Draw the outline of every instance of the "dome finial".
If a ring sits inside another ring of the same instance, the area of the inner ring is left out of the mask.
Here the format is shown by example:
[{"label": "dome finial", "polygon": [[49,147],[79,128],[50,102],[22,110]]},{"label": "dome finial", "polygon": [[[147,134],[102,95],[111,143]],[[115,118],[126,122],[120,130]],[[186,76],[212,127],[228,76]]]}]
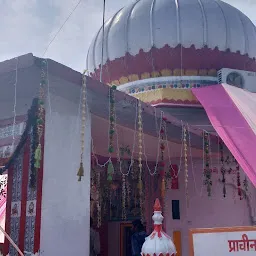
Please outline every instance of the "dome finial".
[{"label": "dome finial", "polygon": [[154,229],[152,233],[147,237],[142,247],[141,255],[144,256],[173,256],[176,254],[176,250],[171,238],[163,231],[162,226],[162,222],[164,218],[162,215],[162,208],[160,202],[161,201],[157,198],[155,201],[154,207],[154,213],[152,217],[152,218],[154,222]]}]

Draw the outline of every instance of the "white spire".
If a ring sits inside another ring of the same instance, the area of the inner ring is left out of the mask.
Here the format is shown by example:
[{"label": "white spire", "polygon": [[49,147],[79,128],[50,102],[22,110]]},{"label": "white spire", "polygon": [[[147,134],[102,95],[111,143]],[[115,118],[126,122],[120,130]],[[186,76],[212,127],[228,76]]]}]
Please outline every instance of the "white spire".
[{"label": "white spire", "polygon": [[176,255],[176,250],[175,246],[172,241],[171,237],[170,237],[163,231],[162,227],[162,223],[164,218],[162,215],[161,207],[159,199],[156,199],[154,207],[154,214],[152,218],[154,222],[154,229],[150,236],[147,237],[142,247],[141,255],[144,256],[172,256]]}]

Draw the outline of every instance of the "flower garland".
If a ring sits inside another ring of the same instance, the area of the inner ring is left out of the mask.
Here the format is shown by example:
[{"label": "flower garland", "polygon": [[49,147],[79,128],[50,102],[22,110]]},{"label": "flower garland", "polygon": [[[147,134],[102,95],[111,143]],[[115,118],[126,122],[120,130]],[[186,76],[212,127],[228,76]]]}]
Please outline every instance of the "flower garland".
[{"label": "flower garland", "polygon": [[123,173],[122,178],[122,219],[125,220],[126,220],[126,177]]},{"label": "flower garland", "polygon": [[236,162],[237,179],[237,187],[238,195],[240,199],[241,201],[242,199],[242,193],[241,186],[240,171],[240,167],[237,161]]},{"label": "flower garland", "polygon": [[85,138],[85,128],[86,122],[85,124],[86,118],[86,71],[87,73],[86,69],[83,73],[82,82],[82,112],[81,129],[81,136],[80,140],[81,144],[80,163],[80,165],[79,169],[77,173],[78,179],[78,181],[82,181],[81,180],[84,175],[84,168],[83,163]]},{"label": "flower garland", "polygon": [[183,133],[184,149],[184,168],[185,174],[184,172],[185,184],[185,189],[186,205],[188,209],[189,206],[189,201],[188,184],[188,167],[187,150],[188,147],[187,142],[187,130],[185,126],[183,128]]},{"label": "flower garland", "polygon": [[142,138],[143,127],[142,124],[142,110],[141,103],[142,102],[138,101],[138,145],[139,151],[138,153],[139,157],[138,155],[139,177],[138,185],[140,202],[141,217],[142,223],[144,219],[143,216],[143,192],[142,175]]},{"label": "flower garland", "polygon": [[204,147],[205,165],[204,175],[205,177],[204,184],[206,185],[207,189],[207,193],[210,198],[211,194],[211,188],[212,186],[211,173],[209,159],[210,161],[209,150],[209,136],[208,132],[204,131],[203,133],[204,143]]},{"label": "flower garland", "polygon": [[[127,173],[123,173],[121,169],[122,169],[122,161],[121,157],[124,157],[125,153],[129,156],[131,155],[131,152],[129,146],[125,146],[127,147],[120,147],[117,153],[117,158],[119,162],[120,167],[120,171],[122,174],[122,219],[125,220],[126,220],[127,216],[126,215],[126,202],[129,202],[129,199],[126,200],[126,194],[129,198],[129,191],[128,182],[126,182],[126,176],[128,176],[129,172],[129,170]],[[127,189],[127,193],[126,192]]]},{"label": "flower garland", "polygon": [[110,157],[108,165],[107,174],[108,172],[107,180],[112,183],[114,171],[114,167],[111,159],[111,155],[114,151],[114,147],[113,143],[115,131],[115,94],[116,86],[114,85],[110,88],[109,93],[109,141],[108,150]]},{"label": "flower garland", "polygon": [[46,73],[45,69],[47,64],[46,60],[42,60],[41,65],[41,78],[39,92],[38,108],[37,119],[37,142],[37,146],[35,150],[34,156],[35,160],[34,166],[38,172],[39,168],[40,169],[42,157],[42,145],[41,147],[42,138],[44,130],[44,115],[45,111],[44,107],[45,89],[46,83]]},{"label": "flower garland", "polygon": [[222,140],[220,138],[219,144],[220,154],[221,170],[222,178],[221,180],[223,184],[223,196],[225,199],[226,195],[226,179],[225,174],[226,176],[226,170],[224,164],[224,144]]}]

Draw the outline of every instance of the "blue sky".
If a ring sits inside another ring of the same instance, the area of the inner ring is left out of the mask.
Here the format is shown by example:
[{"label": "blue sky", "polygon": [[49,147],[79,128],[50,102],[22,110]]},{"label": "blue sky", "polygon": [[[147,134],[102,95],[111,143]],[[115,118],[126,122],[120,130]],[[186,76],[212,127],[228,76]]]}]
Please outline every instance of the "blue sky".
[{"label": "blue sky", "polygon": [[[41,57],[45,49],[78,1],[79,0],[0,0],[0,29],[2,37],[0,41],[0,61],[12,58],[27,53],[31,52],[35,55]],[[102,4],[103,0],[83,0],[51,45],[45,56],[71,67],[77,70],[82,71],[85,66],[85,61],[88,48],[93,37],[102,24]],[[238,8],[243,12],[256,24],[256,0],[223,0],[226,2]],[[134,1],[132,0],[106,0],[106,16],[110,17],[118,10],[122,7]]]}]

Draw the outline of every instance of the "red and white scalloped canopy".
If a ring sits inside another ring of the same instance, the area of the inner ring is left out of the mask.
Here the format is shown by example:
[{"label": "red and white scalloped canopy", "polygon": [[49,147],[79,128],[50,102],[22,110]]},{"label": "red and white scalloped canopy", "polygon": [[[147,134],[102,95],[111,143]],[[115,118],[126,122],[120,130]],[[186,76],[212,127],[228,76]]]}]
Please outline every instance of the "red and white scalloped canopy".
[{"label": "red and white scalloped canopy", "polygon": [[[117,12],[113,17],[106,22],[105,27],[104,52],[103,65],[107,62],[124,56],[128,53],[133,56],[139,53],[140,49],[147,53],[153,47],[159,49],[167,45],[173,48],[180,44],[187,49],[193,44],[197,50],[206,46],[211,49],[217,48],[221,51],[229,50],[234,53],[239,52],[243,55],[247,54],[252,58],[256,57],[256,28],[248,17],[235,8],[224,2],[219,0],[139,0]],[[101,63],[102,45],[103,32],[101,28],[92,42],[88,54],[87,62],[88,68],[91,72],[98,68]]]}]

